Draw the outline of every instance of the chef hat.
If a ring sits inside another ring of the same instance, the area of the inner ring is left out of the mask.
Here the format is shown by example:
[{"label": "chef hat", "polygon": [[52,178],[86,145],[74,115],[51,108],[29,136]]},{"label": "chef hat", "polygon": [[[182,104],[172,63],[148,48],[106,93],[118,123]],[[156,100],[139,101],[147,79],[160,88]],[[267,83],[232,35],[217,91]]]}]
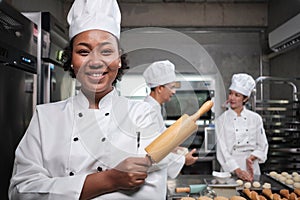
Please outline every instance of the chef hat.
[{"label": "chef hat", "polygon": [[253,78],[249,75],[244,73],[240,73],[238,74],[234,74],[232,78],[232,82],[230,87],[229,89],[237,92],[249,97],[250,96],[252,91],[255,87],[255,82]]},{"label": "chef hat", "polygon": [[143,75],[148,86],[151,88],[158,87],[156,86],[162,85],[173,82],[176,80],[175,68],[174,64],[167,60],[163,61],[158,61],[153,63],[144,71]]},{"label": "chef hat", "polygon": [[70,26],[69,29],[69,38],[72,39],[76,35],[84,31],[96,29],[106,31],[112,34],[118,38],[120,38],[120,31],[121,15],[118,4],[116,0],[75,0],[67,16],[67,20]]}]

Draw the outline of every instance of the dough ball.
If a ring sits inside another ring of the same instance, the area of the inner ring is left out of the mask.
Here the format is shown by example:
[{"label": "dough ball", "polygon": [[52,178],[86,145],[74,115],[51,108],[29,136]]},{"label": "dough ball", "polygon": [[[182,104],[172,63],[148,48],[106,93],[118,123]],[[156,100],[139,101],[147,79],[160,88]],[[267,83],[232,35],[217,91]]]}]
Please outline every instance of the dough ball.
[{"label": "dough ball", "polygon": [[266,182],[265,182],[262,187],[265,189],[271,189],[271,184]]},{"label": "dough ball", "polygon": [[251,182],[246,182],[244,185],[245,188],[251,188]]},{"label": "dough ball", "polygon": [[239,179],[235,181],[237,182],[236,183],[240,186],[244,185],[243,184],[243,181]]},{"label": "dough ball", "polygon": [[291,179],[287,179],[285,182],[286,184],[291,185],[295,182]]},{"label": "dough ball", "polygon": [[293,179],[295,182],[300,182],[300,175],[296,176],[294,176]]},{"label": "dough ball", "polygon": [[280,174],[276,174],[274,178],[280,179],[278,178],[282,177],[284,177]]},{"label": "dough ball", "polygon": [[293,184],[294,188],[300,189],[300,183],[298,182],[297,182]]},{"label": "dough ball", "polygon": [[292,179],[292,175],[289,174],[285,176],[287,179]]},{"label": "dough ball", "polygon": [[258,188],[262,185],[257,181],[256,181],[254,182],[253,183],[253,187]]},{"label": "dough ball", "polygon": [[287,177],[285,176],[290,175],[286,172],[282,172],[281,175]]},{"label": "dough ball", "polygon": [[294,172],[293,171],[292,176],[298,176],[299,175],[298,172]]},{"label": "dough ball", "polygon": [[281,176],[280,178],[279,176],[279,181],[284,182],[288,179],[287,178],[283,176]]},{"label": "dough ball", "polygon": [[268,174],[272,177],[276,177],[277,173],[278,172],[272,171]]}]

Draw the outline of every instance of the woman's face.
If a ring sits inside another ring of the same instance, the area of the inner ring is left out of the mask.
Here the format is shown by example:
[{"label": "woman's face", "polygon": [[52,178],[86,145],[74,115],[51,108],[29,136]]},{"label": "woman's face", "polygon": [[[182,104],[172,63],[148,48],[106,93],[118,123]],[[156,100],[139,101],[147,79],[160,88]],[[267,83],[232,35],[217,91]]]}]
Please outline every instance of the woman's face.
[{"label": "woman's face", "polygon": [[121,64],[120,56],[119,51],[117,39],[114,36],[107,32],[99,30],[91,30],[80,33],[75,37],[73,42],[72,61],[73,67],[76,77],[81,84],[81,88],[83,92],[93,93],[98,94],[106,94],[112,90],[112,84],[115,79]]},{"label": "woman's face", "polygon": [[229,90],[228,103],[229,101],[231,109],[235,110],[236,109],[241,108],[243,107],[243,103],[248,100],[246,99],[248,98],[243,97],[245,96],[233,90]]}]

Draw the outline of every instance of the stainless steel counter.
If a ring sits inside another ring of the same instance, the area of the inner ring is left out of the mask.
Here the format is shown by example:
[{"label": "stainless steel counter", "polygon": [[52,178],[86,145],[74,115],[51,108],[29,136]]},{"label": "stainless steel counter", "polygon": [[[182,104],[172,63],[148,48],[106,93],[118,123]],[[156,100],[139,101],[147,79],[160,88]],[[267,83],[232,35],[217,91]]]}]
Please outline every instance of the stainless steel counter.
[{"label": "stainless steel counter", "polygon": [[[189,187],[189,185],[200,184],[205,184],[205,179],[208,184],[211,187],[215,190],[218,196],[230,197],[236,195],[240,195],[239,191],[242,190],[242,187],[238,187],[235,183],[237,179],[237,177],[233,176],[228,182],[228,184],[215,184],[215,180],[213,176],[211,175],[180,175],[175,179],[168,179],[167,186],[167,200],[179,200],[180,198],[189,196],[192,197],[198,197],[201,195],[200,194],[178,193],[175,192],[175,188],[182,187]],[[260,182],[262,186],[264,182],[265,183],[270,183],[272,186],[272,190],[276,191],[284,188],[286,189],[287,187],[271,178],[266,175],[263,175],[259,176],[255,176],[253,181],[257,181]]]}]

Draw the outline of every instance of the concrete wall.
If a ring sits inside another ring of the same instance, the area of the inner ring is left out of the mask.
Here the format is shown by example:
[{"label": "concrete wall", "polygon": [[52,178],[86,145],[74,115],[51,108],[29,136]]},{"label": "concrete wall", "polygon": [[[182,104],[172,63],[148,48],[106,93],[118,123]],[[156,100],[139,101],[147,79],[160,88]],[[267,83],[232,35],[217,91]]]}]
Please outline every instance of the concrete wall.
[{"label": "concrete wall", "polygon": [[[282,77],[291,79],[296,85],[299,91],[300,89],[300,46],[289,50],[281,54],[278,54],[269,60],[270,66],[270,75],[276,77]],[[269,23],[270,25],[269,29],[270,31],[274,29],[280,25],[300,12],[300,0],[292,0],[288,1],[288,3],[284,0],[270,0],[269,5]],[[292,91],[291,87],[287,84],[280,85],[276,84],[272,84],[270,92],[272,99],[287,99],[292,100]]]},{"label": "concrete wall", "polygon": [[[121,3],[120,7],[122,14],[122,23],[123,31],[144,27],[161,27],[179,31],[199,43],[210,55],[217,66],[223,80],[226,89],[229,85],[232,74],[240,72],[246,72],[250,74],[255,78],[261,75],[269,75],[268,62],[262,62],[261,55],[261,49],[265,49],[265,38],[264,31],[267,27],[268,23],[268,3],[238,3],[230,2],[224,3],[211,2],[213,3],[201,2],[199,3]],[[13,5],[22,11],[49,11],[59,20],[63,23],[66,23],[65,18],[72,1],[52,0],[10,0]],[[132,68],[141,64],[150,63],[159,59],[170,59],[176,63],[180,72],[194,73],[194,70],[185,59],[171,52],[164,51],[164,53],[143,48],[141,51],[130,52],[129,58]],[[179,44],[177,48],[182,48],[185,44]],[[143,47],[143,42],[138,44]],[[190,56],[196,53],[190,52]],[[162,42],[166,42],[165,38]]]}]

